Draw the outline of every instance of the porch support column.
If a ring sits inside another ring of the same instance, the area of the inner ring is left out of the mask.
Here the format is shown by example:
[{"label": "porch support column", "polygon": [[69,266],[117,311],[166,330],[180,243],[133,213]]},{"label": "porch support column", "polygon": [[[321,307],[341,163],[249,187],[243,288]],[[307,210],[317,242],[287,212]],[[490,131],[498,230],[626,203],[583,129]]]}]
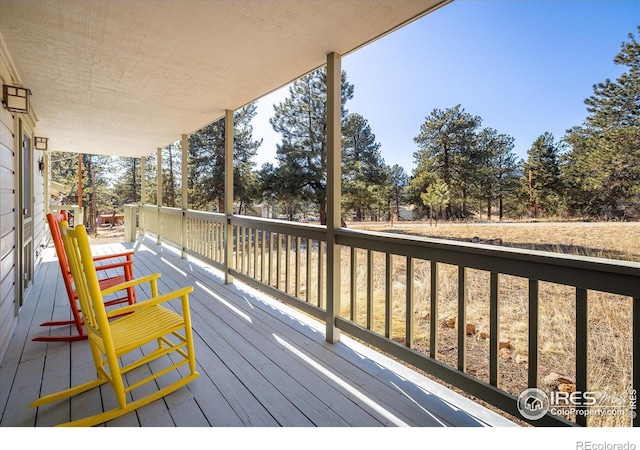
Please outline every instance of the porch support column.
[{"label": "porch support column", "polygon": [[140,204],[143,205],[146,203],[146,157],[142,155],[140,165],[141,163],[141,185],[140,200]]},{"label": "porch support column", "polygon": [[182,143],[181,147],[182,155],[182,184],[181,188],[182,194],[182,222],[181,245],[182,249],[181,254],[182,258],[186,258],[187,238],[187,221],[186,212],[188,208],[188,161],[189,143],[187,134],[182,134]]},{"label": "porch support column", "polygon": [[341,227],[341,55],[334,52],[327,55],[327,187],[326,191],[327,199],[327,218],[326,239],[327,245],[326,340],[331,343],[337,343],[340,339],[340,332],[335,323],[335,319],[339,315],[341,287],[340,282],[341,266],[340,249],[336,242],[335,231]]},{"label": "porch support column", "polygon": [[160,245],[161,243],[161,216],[160,209],[162,205],[162,148],[157,148],[157,162],[156,166],[157,172],[157,196],[156,200],[157,210],[157,222],[156,226],[157,230],[157,244]]},{"label": "porch support column", "polygon": [[50,205],[51,201],[50,196],[50,180],[51,176],[50,163],[49,153],[45,151],[43,154],[43,160],[45,168],[44,175],[44,183],[45,215],[50,213]]},{"label": "porch support column", "polygon": [[225,115],[225,156],[224,158],[225,176],[224,205],[226,218],[225,225],[225,251],[224,255],[225,275],[225,284],[231,284],[233,281],[230,271],[233,259],[233,227],[231,223],[231,217],[233,214],[233,159],[234,133],[234,112],[231,110],[226,110]]}]

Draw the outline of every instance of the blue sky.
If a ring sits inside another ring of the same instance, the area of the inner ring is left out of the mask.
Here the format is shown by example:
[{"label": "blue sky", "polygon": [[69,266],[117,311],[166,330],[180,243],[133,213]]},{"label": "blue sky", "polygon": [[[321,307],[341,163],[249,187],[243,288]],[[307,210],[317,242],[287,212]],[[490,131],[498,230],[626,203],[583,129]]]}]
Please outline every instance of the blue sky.
[{"label": "blue sky", "polygon": [[[413,155],[417,148],[413,140],[433,108],[444,109],[460,104],[468,113],[482,117],[482,125],[514,137],[516,154],[523,159],[536,138],[548,130],[559,141],[568,128],[582,123],[587,114],[584,100],[593,93],[593,84],[618,77],[625,68],[614,65],[613,59],[630,32],[638,38],[637,27],[640,23],[640,0],[457,0],[443,8],[343,58],[342,64],[349,82],[355,85],[354,98],[345,105],[349,111],[359,113],[367,120],[381,147],[381,153],[387,164],[400,164],[410,174],[415,165]],[[273,160],[281,136],[273,131],[268,121],[273,113],[273,105],[289,95],[286,87],[258,101],[258,114],[254,120],[254,138],[265,139],[256,161],[259,168],[263,162]]]}]

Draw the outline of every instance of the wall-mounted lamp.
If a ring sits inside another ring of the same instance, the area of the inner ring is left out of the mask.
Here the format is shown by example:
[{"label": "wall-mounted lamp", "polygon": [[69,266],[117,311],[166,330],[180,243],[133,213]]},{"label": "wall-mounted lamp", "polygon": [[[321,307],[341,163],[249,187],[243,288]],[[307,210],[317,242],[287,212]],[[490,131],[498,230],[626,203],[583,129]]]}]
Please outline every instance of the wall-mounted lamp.
[{"label": "wall-mounted lamp", "polygon": [[34,145],[36,150],[40,150],[47,151],[48,149],[48,138],[34,136]]},{"label": "wall-mounted lamp", "polygon": [[7,110],[14,112],[27,114],[29,111],[29,101],[31,90],[17,86],[3,85],[3,92],[2,103]]}]

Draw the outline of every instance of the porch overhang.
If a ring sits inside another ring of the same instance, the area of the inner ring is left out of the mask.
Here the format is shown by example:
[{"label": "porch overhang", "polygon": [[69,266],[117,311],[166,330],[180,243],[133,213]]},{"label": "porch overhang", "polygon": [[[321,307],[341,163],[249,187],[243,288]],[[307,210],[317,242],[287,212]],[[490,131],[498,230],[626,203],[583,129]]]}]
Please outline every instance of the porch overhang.
[{"label": "porch overhang", "polygon": [[452,0],[254,0],[220,1],[142,0],[128,1],[84,0],[0,0],[0,45],[5,46],[23,86],[32,90],[32,105],[37,115],[38,133],[48,137],[51,150],[126,156],[145,156],[224,116],[225,110],[235,110],[281,87],[326,63],[327,54],[334,52],[345,55],[447,4]]}]

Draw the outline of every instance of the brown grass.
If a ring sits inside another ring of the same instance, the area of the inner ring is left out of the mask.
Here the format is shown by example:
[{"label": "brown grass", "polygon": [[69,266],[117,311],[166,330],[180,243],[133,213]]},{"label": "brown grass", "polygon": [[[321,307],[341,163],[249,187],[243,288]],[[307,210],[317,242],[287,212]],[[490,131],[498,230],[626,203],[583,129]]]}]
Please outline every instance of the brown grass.
[{"label": "brown grass", "polygon": [[[354,228],[468,241],[475,237],[482,241],[501,239],[501,245],[640,262],[640,223],[529,223],[507,224],[440,224],[436,227],[427,224],[348,224]],[[631,323],[632,299],[609,294],[589,291],[588,383],[590,391],[598,391],[601,396],[600,404],[626,406],[625,414],[602,417],[589,416],[589,426],[630,426],[629,396],[631,391],[632,359]],[[539,380],[538,387],[557,390],[555,385],[545,386],[544,377],[553,372],[575,380],[575,290],[570,287],[540,282]],[[499,387],[516,396],[527,388],[528,302],[527,280],[510,276],[500,276],[500,336],[509,339],[510,347],[501,353]],[[476,333],[466,338],[467,358],[466,373],[488,382],[489,343],[482,333],[489,333],[489,273],[470,269],[467,274],[467,322],[476,324]],[[415,297],[414,304],[414,349],[429,353],[430,284],[430,265],[419,261],[414,269]],[[456,316],[458,292],[458,267],[441,264],[439,270],[438,324],[447,318]],[[393,258],[392,338],[400,342],[405,342],[404,317],[404,294],[405,264],[403,258]],[[375,300],[372,330],[384,334],[384,255],[376,255],[374,260]],[[457,323],[453,329],[439,324],[438,360],[457,368]],[[366,289],[359,289],[358,294],[356,321],[362,325],[366,317]],[[366,286],[366,254],[358,262],[359,286]],[[343,316],[349,317],[349,282],[343,284]],[[349,267],[349,257],[343,254],[343,267]]]}]

